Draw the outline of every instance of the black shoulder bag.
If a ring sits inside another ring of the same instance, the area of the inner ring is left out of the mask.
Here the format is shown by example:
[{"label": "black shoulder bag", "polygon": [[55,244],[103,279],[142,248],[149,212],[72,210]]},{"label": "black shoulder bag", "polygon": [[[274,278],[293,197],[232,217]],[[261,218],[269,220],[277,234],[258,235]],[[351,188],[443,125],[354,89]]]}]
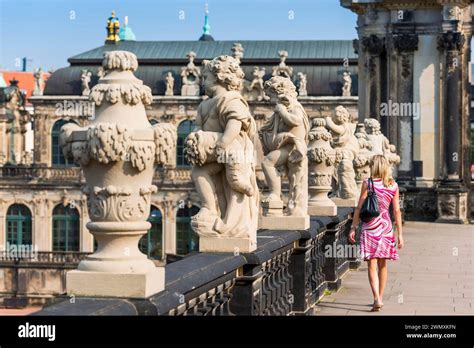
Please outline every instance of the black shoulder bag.
[{"label": "black shoulder bag", "polygon": [[366,198],[362,206],[360,213],[360,218],[363,222],[367,222],[376,217],[380,215],[379,206],[376,193],[374,188],[374,184],[372,178],[368,178],[368,193]]}]

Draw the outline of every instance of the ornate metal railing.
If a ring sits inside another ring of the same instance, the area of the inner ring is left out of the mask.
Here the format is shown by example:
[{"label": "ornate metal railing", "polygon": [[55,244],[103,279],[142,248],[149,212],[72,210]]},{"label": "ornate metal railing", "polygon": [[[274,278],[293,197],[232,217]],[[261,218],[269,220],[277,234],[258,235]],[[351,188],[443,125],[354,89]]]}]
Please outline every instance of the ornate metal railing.
[{"label": "ornate metal railing", "polygon": [[[337,217],[312,217],[310,230],[303,231],[281,231],[267,230],[259,231],[257,238],[257,250],[248,254],[198,253],[167,265],[165,290],[147,299],[112,299],[104,300],[103,308],[97,310],[98,299],[84,298],[80,300],[86,306],[88,301],[94,302],[95,314],[111,315],[120,314],[155,315],[206,315],[210,316],[223,315],[292,315],[313,313],[312,308],[323,295],[326,288],[336,289],[341,285],[341,278],[348,271],[351,260],[350,255],[336,255],[325,257],[327,249],[345,247],[350,226],[352,222],[352,208],[339,208]],[[74,314],[78,307],[69,305],[69,301],[63,301],[42,310],[39,315]]]}]

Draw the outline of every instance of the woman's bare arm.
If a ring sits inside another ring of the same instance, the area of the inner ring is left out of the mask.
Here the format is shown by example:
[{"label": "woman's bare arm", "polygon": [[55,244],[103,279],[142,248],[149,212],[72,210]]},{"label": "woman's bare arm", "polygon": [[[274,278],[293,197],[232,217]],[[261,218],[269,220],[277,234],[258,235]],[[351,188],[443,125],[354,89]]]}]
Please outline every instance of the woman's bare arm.
[{"label": "woman's bare arm", "polygon": [[349,235],[349,239],[353,244],[355,241],[355,231],[359,223],[360,215],[360,211],[365,200],[368,194],[367,183],[364,181],[362,185],[361,192],[358,204],[354,212],[353,221],[352,220],[351,230]]},{"label": "woman's bare arm", "polygon": [[403,247],[403,240],[402,225],[401,212],[399,204],[399,189],[398,186],[395,194],[392,199],[392,205],[393,213],[395,220],[396,228],[398,232],[399,246],[399,248]]}]

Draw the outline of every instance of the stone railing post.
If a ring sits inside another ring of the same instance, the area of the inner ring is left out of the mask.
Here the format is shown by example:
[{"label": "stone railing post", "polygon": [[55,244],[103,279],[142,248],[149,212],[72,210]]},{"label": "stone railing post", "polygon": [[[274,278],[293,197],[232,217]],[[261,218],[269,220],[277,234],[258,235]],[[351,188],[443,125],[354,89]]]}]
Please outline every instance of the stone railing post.
[{"label": "stone railing post", "polygon": [[83,128],[71,123],[62,127],[60,140],[65,155],[73,158],[83,169],[86,180],[84,192],[87,196],[88,211],[91,220],[86,226],[97,240],[98,246],[97,251],[83,260],[77,269],[67,273],[67,293],[81,296],[97,296],[145,298],[164,289],[164,268],[155,266],[138,248],[138,241],[152,225],[147,221],[150,210],[151,196],[157,192],[157,187],[152,184],[152,178],[155,171],[155,164],[163,165],[168,163],[174,155],[176,136],[170,125],[160,123],[153,126],[148,122],[144,106],[152,102],[151,90],[132,74],[138,67],[137,57],[132,53],[125,51],[105,52],[103,66],[107,73],[91,91],[90,97],[96,106],[96,117],[90,125]]}]

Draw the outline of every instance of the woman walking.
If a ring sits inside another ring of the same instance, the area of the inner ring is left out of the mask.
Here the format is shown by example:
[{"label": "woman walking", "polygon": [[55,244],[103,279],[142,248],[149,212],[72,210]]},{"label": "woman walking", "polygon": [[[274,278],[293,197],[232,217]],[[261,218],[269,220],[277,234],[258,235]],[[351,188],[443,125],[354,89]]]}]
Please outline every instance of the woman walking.
[{"label": "woman walking", "polygon": [[[380,215],[362,224],[360,239],[361,256],[368,264],[368,276],[374,299],[372,311],[379,311],[383,305],[383,296],[387,278],[387,260],[396,260],[399,258],[397,250],[389,208],[392,202],[393,213],[398,234],[398,248],[401,249],[404,244],[402,232],[401,214],[399,204],[399,191],[398,186],[391,176],[391,167],[387,159],[382,155],[375,155],[372,159],[370,165],[371,177],[373,181],[373,189],[376,193],[379,206]],[[349,235],[349,241],[355,244],[355,237],[356,229],[359,223],[360,211],[368,193],[368,180],[364,180],[358,205],[354,213],[353,221]]]}]

